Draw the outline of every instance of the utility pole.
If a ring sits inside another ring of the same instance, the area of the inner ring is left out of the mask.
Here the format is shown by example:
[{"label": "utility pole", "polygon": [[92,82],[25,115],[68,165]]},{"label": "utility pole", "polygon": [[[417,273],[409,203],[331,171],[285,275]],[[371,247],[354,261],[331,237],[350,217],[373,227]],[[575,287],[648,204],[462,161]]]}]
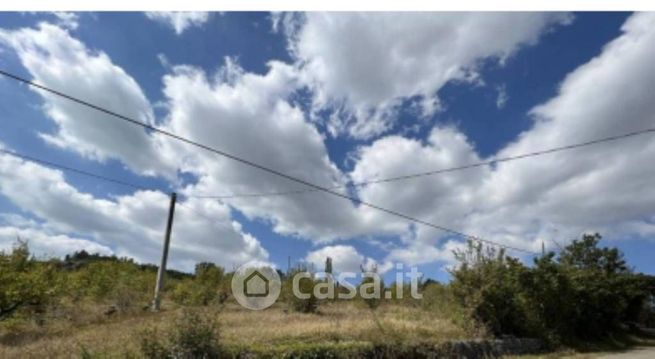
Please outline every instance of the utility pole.
[{"label": "utility pole", "polygon": [[160,307],[161,297],[161,291],[163,287],[164,283],[164,277],[166,270],[167,261],[171,234],[173,222],[174,213],[176,201],[176,193],[172,192],[170,199],[170,204],[169,211],[164,240],[164,243],[161,261],[158,271],[152,308],[153,311],[159,311]]}]

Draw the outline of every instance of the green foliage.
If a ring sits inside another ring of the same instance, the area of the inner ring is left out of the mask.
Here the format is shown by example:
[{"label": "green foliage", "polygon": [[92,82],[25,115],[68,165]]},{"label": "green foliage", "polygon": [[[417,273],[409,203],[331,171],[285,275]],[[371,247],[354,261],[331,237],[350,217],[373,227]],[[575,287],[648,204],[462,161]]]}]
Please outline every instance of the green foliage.
[{"label": "green foliage", "polygon": [[293,294],[293,278],[299,273],[308,273],[305,269],[300,268],[291,272],[283,282],[282,285],[281,296],[290,306],[295,311],[305,313],[314,313],[318,311],[319,305],[319,301],[314,292],[314,286],[316,285],[317,281],[313,274],[308,277],[299,279],[298,288],[301,294],[307,294],[307,298],[301,298]]},{"label": "green foliage", "polygon": [[471,318],[495,335],[510,334],[521,336],[539,336],[555,344],[567,341],[598,339],[619,331],[623,323],[644,320],[649,314],[648,302],[655,293],[655,281],[653,277],[631,273],[619,251],[614,248],[598,248],[600,235],[586,235],[565,248],[556,260],[553,252],[536,259],[531,267],[525,266],[515,259],[506,256],[502,251],[484,250],[481,245],[469,244],[468,250],[455,253],[460,265],[452,271],[453,279],[451,286],[456,300],[467,314],[463,317]]},{"label": "green foliage", "polygon": [[71,272],[63,272],[67,280],[66,293],[76,301],[87,299],[97,302],[104,302],[115,306],[122,311],[126,311],[137,306],[148,302],[153,292],[156,273],[151,271],[143,270],[132,262],[123,260],[113,261],[92,261]]},{"label": "green foliage", "polygon": [[473,324],[481,324],[494,335],[520,333],[525,332],[525,319],[523,313],[519,309],[517,297],[510,294],[519,292],[518,278],[526,269],[515,259],[507,257],[503,250],[497,251],[492,248],[485,248],[480,244],[469,243],[468,249],[455,253],[456,258],[461,264],[457,270],[451,271],[453,279],[451,286],[454,294],[466,312],[466,316],[474,321],[467,320],[461,324],[472,330],[479,329]]},{"label": "green foliage", "polygon": [[174,326],[167,332],[161,333],[156,329],[150,328],[145,330],[140,333],[140,345],[141,353],[144,357],[161,359],[166,358],[219,358],[221,351],[219,343],[219,334],[217,324],[213,319],[205,317],[200,312],[190,311],[184,311],[177,319]]},{"label": "green foliage", "polygon": [[223,303],[227,297],[229,280],[226,276],[224,269],[212,263],[203,262],[196,265],[194,277],[180,281],[175,287],[171,295],[171,299],[175,302],[182,305],[202,306],[214,303]]},{"label": "green foliage", "polygon": [[171,299],[176,303],[181,305],[202,306],[210,304],[216,297],[216,293],[217,289],[203,285],[192,279],[186,279],[176,285],[171,294]]},{"label": "green foliage", "polygon": [[[366,305],[369,309],[373,310],[377,309],[380,305],[382,300],[384,285],[381,279],[377,280],[370,276],[364,276],[360,284],[360,288],[358,291],[361,299]],[[377,289],[374,288],[377,286]]]},{"label": "green foliage", "polygon": [[629,273],[626,263],[621,252],[616,248],[598,248],[598,243],[602,237],[597,233],[592,235],[584,235],[581,240],[575,240],[560,253],[559,262],[563,265],[606,275],[611,275],[621,273]]},{"label": "green foliage", "polygon": [[0,320],[7,319],[21,310],[27,310],[40,315],[57,290],[56,282],[53,278],[54,274],[54,269],[51,263],[45,262],[39,262],[30,257],[27,242],[19,240],[11,253],[0,252]]},{"label": "green foliage", "polygon": [[458,304],[453,293],[450,286],[444,285],[434,281],[430,281],[423,285],[421,291],[423,298],[417,301],[423,309],[439,313],[445,318],[453,318],[458,322],[465,322],[462,320],[456,319],[457,316],[463,314],[461,308]]},{"label": "green foliage", "polygon": [[369,309],[374,310],[380,306],[382,298],[384,294],[384,283],[382,279],[378,274],[377,265],[373,265],[373,268],[367,269],[362,265],[360,266],[363,277],[358,289],[358,293],[361,299]]}]

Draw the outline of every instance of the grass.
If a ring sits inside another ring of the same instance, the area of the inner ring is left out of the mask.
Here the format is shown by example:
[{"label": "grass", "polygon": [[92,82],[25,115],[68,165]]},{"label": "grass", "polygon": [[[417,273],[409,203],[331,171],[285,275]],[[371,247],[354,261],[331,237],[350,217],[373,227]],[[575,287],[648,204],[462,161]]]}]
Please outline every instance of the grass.
[{"label": "grass", "polygon": [[[448,340],[468,338],[466,333],[446,318],[420,308],[402,305],[384,304],[374,312],[357,302],[322,303],[319,314],[304,314],[288,311],[285,305],[277,305],[262,311],[251,311],[231,303],[220,309],[216,307],[197,308],[201,315],[216,318],[219,325],[221,344],[227,347],[240,348],[281,348],[312,344],[328,346],[340,346],[352,344],[399,343],[440,343]],[[48,357],[69,357],[80,356],[84,353],[112,357],[136,356],[139,351],[139,332],[152,327],[165,331],[173,326],[176,318],[182,310],[167,302],[166,310],[156,313],[138,311],[107,318],[97,315],[103,308],[83,308],[87,313],[85,323],[81,314],[74,320],[62,318],[46,321],[46,325],[26,324],[0,329],[0,358]]]}]

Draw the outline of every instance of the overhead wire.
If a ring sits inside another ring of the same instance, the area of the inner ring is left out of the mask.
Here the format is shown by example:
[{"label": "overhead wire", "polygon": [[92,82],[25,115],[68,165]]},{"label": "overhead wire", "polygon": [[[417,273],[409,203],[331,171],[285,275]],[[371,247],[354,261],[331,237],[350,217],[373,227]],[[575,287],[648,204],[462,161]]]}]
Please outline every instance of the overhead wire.
[{"label": "overhead wire", "polygon": [[[648,128],[618,135],[601,138],[579,143],[526,153],[518,155],[504,157],[458,166],[398,176],[366,181],[356,182],[346,185],[333,186],[328,188],[334,190],[352,187],[362,187],[374,184],[386,183],[417,178],[487,166],[493,166],[500,163],[506,162],[555,153],[607,142],[615,141],[645,134],[655,133],[655,128]],[[303,189],[275,192],[249,193],[241,193],[221,195],[193,195],[188,197],[198,198],[219,199],[226,199],[246,197],[257,197],[280,196],[320,191],[317,189],[311,188]]]},{"label": "overhead wire", "polygon": [[126,122],[142,127],[155,133],[158,133],[188,144],[230,159],[243,164],[306,186],[358,204],[364,206],[413,222],[472,240],[522,252],[533,254],[539,254],[529,250],[501,244],[440,225],[416,218],[397,211],[385,208],[349,195],[343,194],[332,189],[312,183],[265,166],[216,148],[197,142],[163,129],[154,126],[107,109],[45,86],[0,69],[0,75],[10,78],[27,85],[58,96],[109,115]]},{"label": "overhead wire", "polygon": [[[104,181],[120,185],[134,189],[146,191],[163,192],[163,191],[153,188],[139,185],[126,181],[102,175],[92,172],[65,165],[33,156],[18,152],[0,148],[0,152],[23,160],[66,171]],[[204,218],[213,222],[217,220],[206,215],[190,206],[180,202],[176,202],[176,204],[192,211]]]}]

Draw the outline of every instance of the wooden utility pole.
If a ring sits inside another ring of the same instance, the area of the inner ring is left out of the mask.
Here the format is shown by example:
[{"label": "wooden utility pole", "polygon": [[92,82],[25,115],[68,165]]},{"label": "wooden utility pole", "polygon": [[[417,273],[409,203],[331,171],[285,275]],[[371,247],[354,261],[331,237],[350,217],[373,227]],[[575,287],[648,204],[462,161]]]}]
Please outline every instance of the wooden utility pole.
[{"label": "wooden utility pole", "polygon": [[176,201],[176,193],[172,192],[170,199],[170,204],[169,211],[164,240],[164,243],[161,261],[158,271],[152,308],[153,311],[159,311],[160,307],[161,297],[161,291],[163,287],[164,283],[164,277],[166,270],[167,261],[171,234],[173,222],[174,213]]}]

